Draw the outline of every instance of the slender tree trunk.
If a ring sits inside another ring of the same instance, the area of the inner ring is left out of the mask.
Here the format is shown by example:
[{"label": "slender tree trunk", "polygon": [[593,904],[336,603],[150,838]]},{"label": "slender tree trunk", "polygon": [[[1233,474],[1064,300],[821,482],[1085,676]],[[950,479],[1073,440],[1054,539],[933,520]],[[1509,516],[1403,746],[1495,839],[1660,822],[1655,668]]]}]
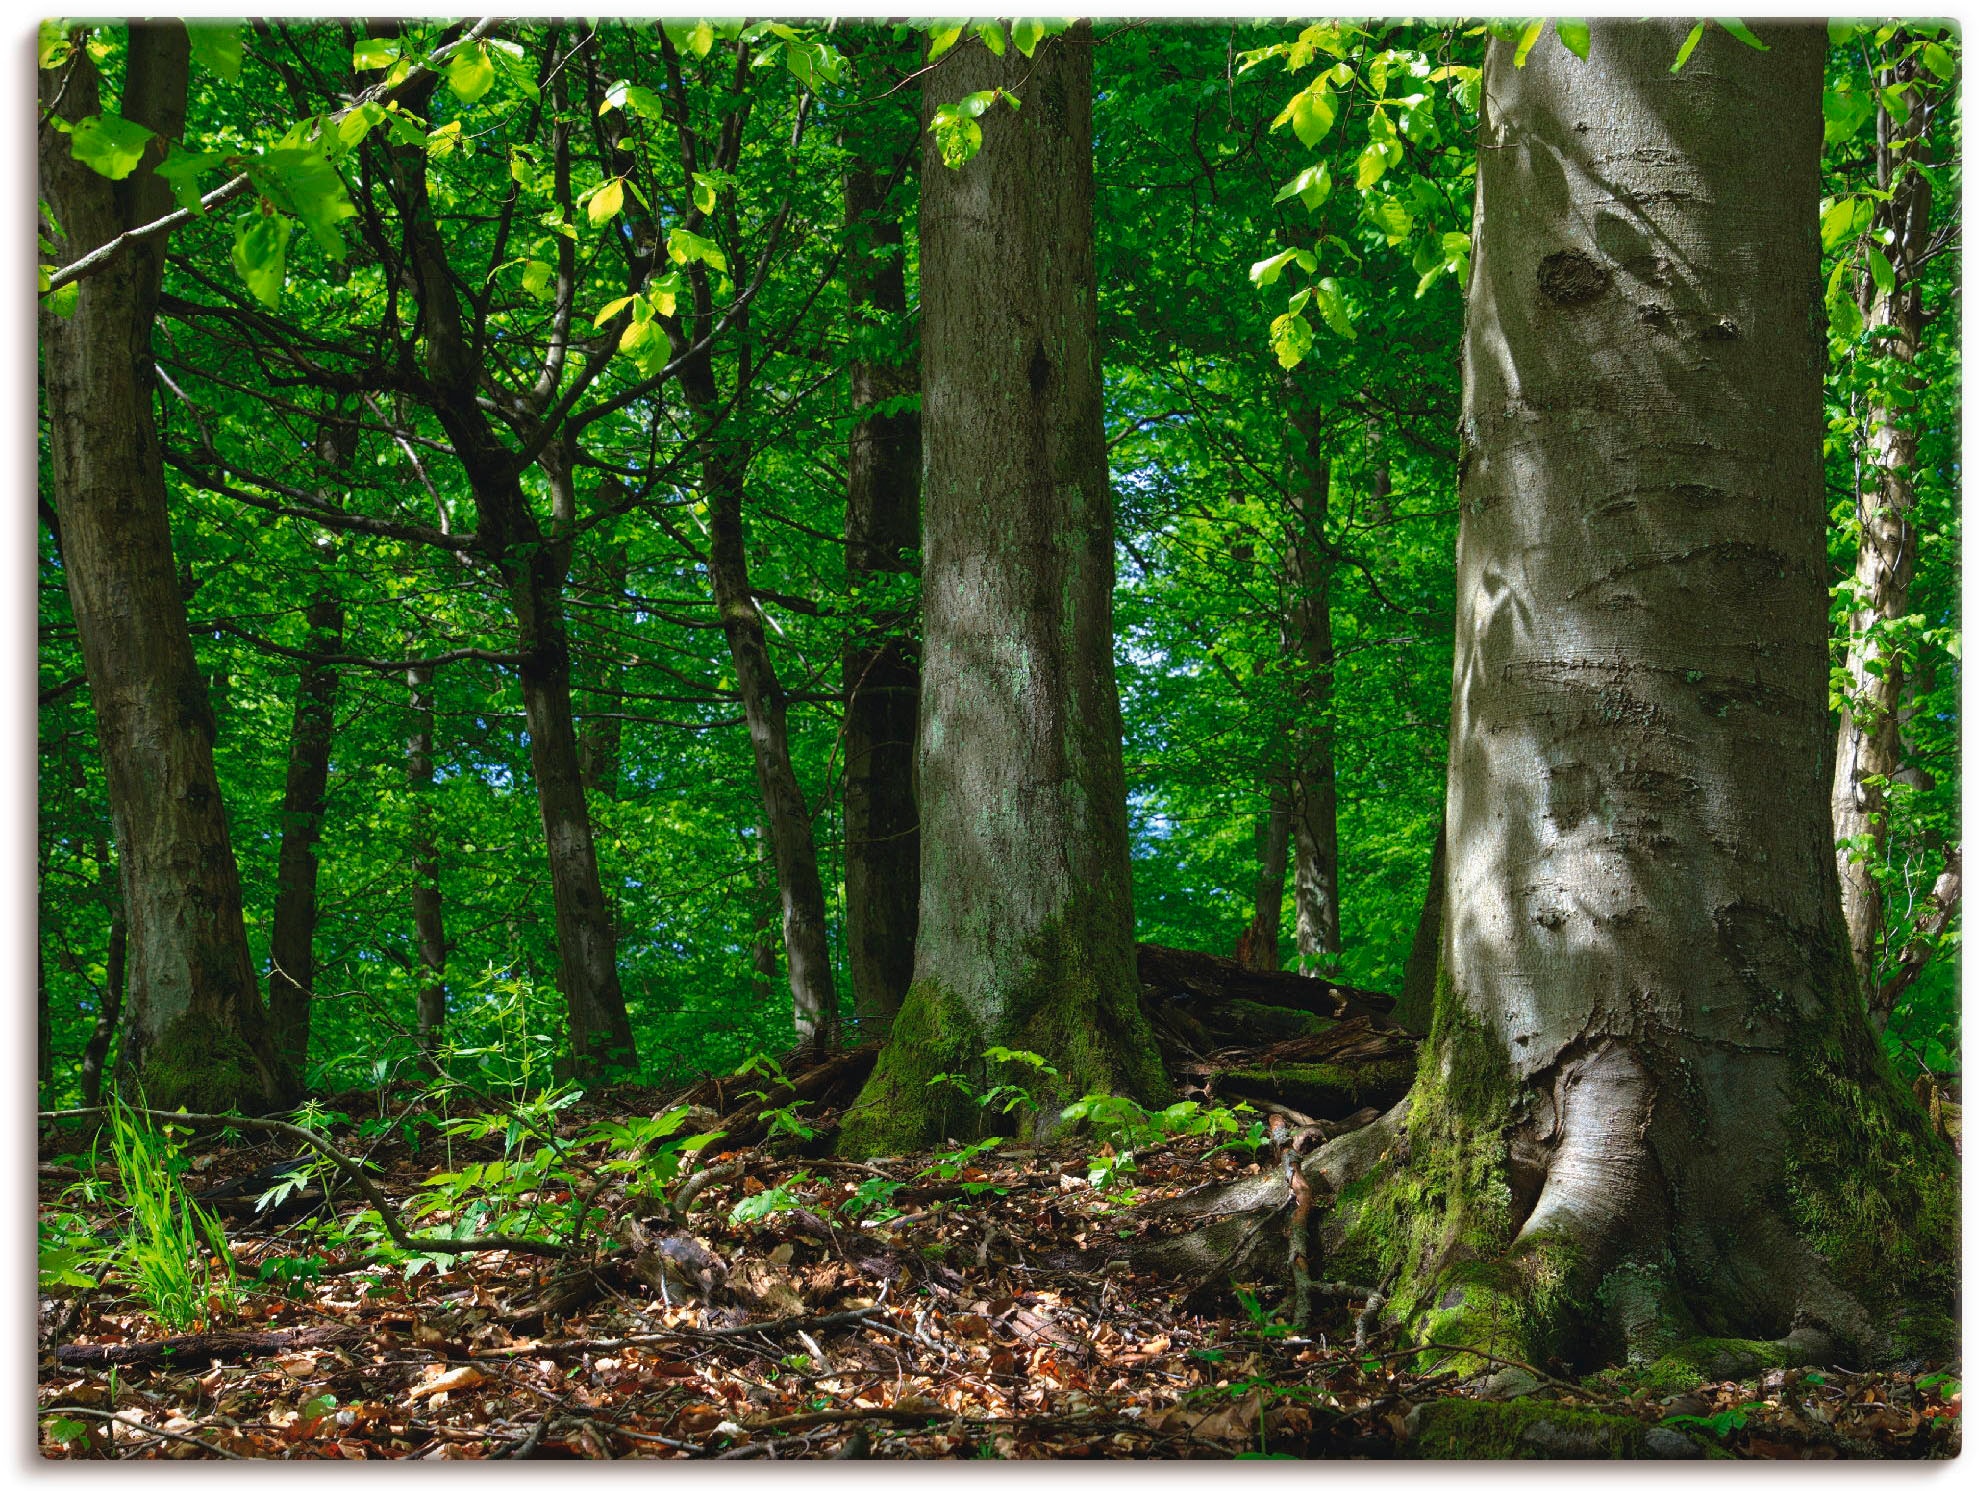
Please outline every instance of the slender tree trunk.
[{"label": "slender tree trunk", "polygon": [[1289,493],[1287,567],[1291,597],[1289,637],[1295,666],[1297,711],[1292,724],[1293,755],[1290,783],[1297,945],[1303,971],[1317,976],[1340,951],[1340,924],[1331,605],[1332,559],[1326,535],[1332,468],[1323,453],[1317,412],[1300,401],[1288,382],[1294,447]]},{"label": "slender tree trunk", "polygon": [[1433,850],[1427,888],[1404,971],[1403,988],[1391,1017],[1416,1035],[1427,1034],[1434,1005],[1436,976],[1439,960],[1447,851],[1445,827],[1440,820]]},{"label": "slender tree trunk", "polygon": [[[73,314],[40,316],[53,493],[61,524],[64,569],[96,715],[129,924],[131,996],[124,1061],[153,1104],[209,1110],[285,1103],[295,1083],[273,1042],[251,968],[238,877],[213,763],[214,719],[192,653],[173,559],[161,452],[153,417],[150,339],[160,286],[165,240],[155,237],[139,243],[80,284]],[[61,257],[70,260],[169,210],[169,192],[152,170],[162,147],[154,145],[128,180],[113,184],[72,158],[70,137],[45,124],[40,135],[41,195],[64,236]],[[133,24],[121,101],[123,116],[173,139],[184,127],[188,36],[179,22]],[[93,62],[80,47],[69,66],[43,71],[44,108],[71,122],[100,113],[99,82]]]},{"label": "slender tree trunk", "polygon": [[[477,510],[477,540],[502,577],[523,660],[518,670],[553,893],[558,947],[557,983],[565,1001],[572,1049],[571,1074],[584,1081],[638,1068],[638,1058],[617,970],[612,914],[602,891],[584,790],[571,696],[571,659],[563,592],[570,565],[571,527],[575,520],[574,462],[565,437],[551,443],[538,459],[551,494],[550,522],[545,528],[522,485],[522,471],[480,403],[483,369],[464,325],[455,280],[428,196],[424,154],[415,147],[395,147],[391,156],[405,210],[410,270],[418,288],[424,340],[427,395],[465,473]],[[423,95],[416,89],[408,106],[419,107]]]},{"label": "slender tree trunk", "polygon": [[[615,706],[600,710],[584,720],[579,733],[580,773],[586,792],[608,799],[616,798],[620,787],[622,723]],[[629,561],[625,544],[613,544],[598,571],[607,595],[615,600],[625,592],[629,571]],[[617,656],[602,645],[588,661],[587,677],[608,692],[616,690],[621,669]]]},{"label": "slender tree trunk", "polygon": [[[785,955],[795,1028],[800,1045],[825,1049],[838,1043],[837,1000],[827,939],[825,901],[810,817],[790,756],[786,698],[769,653],[764,625],[750,582],[743,529],[744,459],[733,431],[714,429],[704,437],[703,482],[710,508],[709,572],[744,706],[758,784],[776,865]],[[714,420],[720,405],[712,366],[705,354],[682,372],[683,391],[704,420]]]},{"label": "slender tree trunk", "polygon": [[434,669],[418,664],[407,669],[410,719],[406,748],[406,764],[412,816],[409,855],[412,877],[411,904],[415,944],[421,975],[417,999],[417,1022],[421,1047],[429,1053],[437,1048],[445,1030],[447,1007],[446,970],[447,954],[439,879],[439,854],[432,797],[434,785]]},{"label": "slender tree trunk", "polygon": [[[1856,501],[1860,532],[1854,576],[1860,605],[1849,617],[1848,677],[1836,750],[1832,803],[1844,911],[1854,963],[1876,1028],[1884,1027],[1891,1011],[1882,1001],[1878,964],[1884,938],[1885,908],[1872,872],[1887,856],[1889,829],[1887,783],[1901,776],[1905,754],[1900,715],[1909,673],[1904,647],[1892,638],[1891,625],[1907,613],[1917,553],[1913,472],[1919,432],[1905,408],[1889,397],[1871,394],[1866,422],[1864,470]],[[1867,325],[1888,327],[1880,351],[1906,370],[1917,357],[1923,318],[1919,264],[1929,236],[1930,186],[1914,168],[1921,148],[1917,130],[1895,143],[1887,106],[1878,101],[1876,154],[1877,186],[1893,195],[1876,206],[1875,228],[1892,234],[1887,250],[1894,283],[1886,294],[1865,273],[1861,285]],[[1912,111],[1926,103],[1928,79],[1913,57],[1900,64],[1886,86],[1910,85]],[[1919,381],[1905,376],[1900,384],[1914,391]]]},{"label": "slender tree trunk", "polygon": [[1242,966],[1257,971],[1277,971],[1280,965],[1280,933],[1288,863],[1288,852],[1292,821],[1292,800],[1289,782],[1275,773],[1268,789],[1267,804],[1256,825],[1255,834],[1258,869],[1255,886],[1253,915],[1239,940],[1235,958]]},{"label": "slender tree trunk", "polygon": [[1669,70],[1689,21],[1595,22],[1586,63],[1548,37],[1520,69],[1505,42],[1490,46],[1483,83],[1474,264],[1469,285],[1442,967],[1396,1178],[1354,1211],[1354,1237],[1401,1273],[1390,1297],[1423,1338],[1581,1368],[1620,1356],[1655,1357],[1688,1335],[1786,1337],[1801,1351],[1857,1354],[1950,1330],[1958,1219],[1956,1160],[1893,1080],[1862,1015],[1831,851],[1821,314],[1816,230],[1825,36],[1818,25],[1757,24],[1765,54],[1708,29],[1678,76]]},{"label": "slender tree trunk", "polygon": [[1048,1131],[1063,1099],[1097,1091],[1156,1101],[1165,1079],[1138,999],[1120,719],[1112,662],[1113,525],[1101,416],[1093,229],[1091,29],[1083,24],[1026,58],[965,45],[942,64],[940,100],[995,86],[1021,91],[1021,112],[1000,107],[984,118],[982,151],[958,171],[943,165],[931,135],[923,134],[921,220],[926,541],[919,789],[922,832],[921,901],[914,981],[872,1077],[840,1129],[849,1153],[897,1152],[982,1125],[984,1111],[928,1079],[954,1071],[981,1083],[1006,1077],[983,1053],[997,1044],[1042,1054],[1060,1075],[1032,1075],[1040,1107],[1023,1123]]},{"label": "slender tree trunk", "polygon": [[[912,780],[920,670],[910,612],[896,607],[872,612],[848,641],[842,666],[846,697],[844,786],[846,943],[861,1036],[885,1034],[912,979],[919,892],[919,836]],[[873,576],[910,573],[920,542],[920,419],[918,411],[883,408],[917,390],[915,350],[907,317],[903,243],[898,209],[887,204],[880,168],[861,161],[845,177],[848,283],[859,350],[850,368],[854,425],[848,449],[846,564],[855,592]],[[902,110],[908,137],[892,153],[913,150],[914,115]]]},{"label": "slender tree trunk", "polygon": [[756,910],[753,919],[751,949],[753,994],[765,1001],[772,996],[777,984],[779,967],[777,924],[780,899],[777,888],[769,831],[766,824],[759,823],[755,831],[754,851],[755,857]]},{"label": "slender tree trunk", "polygon": [[[282,811],[282,828],[270,944],[269,1013],[275,1039],[285,1059],[301,1074],[308,1057],[314,975],[313,945],[317,916],[318,847],[323,823],[333,731],[337,673],[333,666],[304,660],[299,666]],[[310,651],[325,654],[341,651],[344,615],[341,601],[327,585],[313,599],[307,613]]]},{"label": "slender tree trunk", "polygon": [[109,928],[103,991],[96,1018],[82,1054],[80,1066],[80,1087],[84,1106],[93,1106],[100,1102],[109,1055],[120,1021],[125,1000],[128,960],[128,941],[126,921],[119,894],[114,900]]}]

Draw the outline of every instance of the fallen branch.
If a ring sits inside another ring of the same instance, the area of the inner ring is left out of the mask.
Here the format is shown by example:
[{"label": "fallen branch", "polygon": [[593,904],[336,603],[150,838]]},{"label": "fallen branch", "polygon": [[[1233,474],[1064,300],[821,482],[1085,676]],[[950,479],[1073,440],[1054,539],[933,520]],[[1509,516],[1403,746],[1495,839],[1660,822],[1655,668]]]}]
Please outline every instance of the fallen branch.
[{"label": "fallen branch", "polygon": [[93,1418],[123,1425],[141,1433],[190,1445],[224,1458],[243,1460],[249,1457],[179,1432],[150,1425],[125,1416],[130,1410],[119,1413],[73,1406],[55,1406],[40,1409],[38,1416],[69,1416]]},{"label": "fallen branch", "polygon": [[143,1363],[156,1364],[175,1359],[182,1361],[236,1360],[351,1342],[363,1336],[361,1328],[333,1325],[304,1327],[264,1332],[223,1331],[180,1335],[143,1342],[60,1346],[54,1355],[64,1365],[97,1366]]}]

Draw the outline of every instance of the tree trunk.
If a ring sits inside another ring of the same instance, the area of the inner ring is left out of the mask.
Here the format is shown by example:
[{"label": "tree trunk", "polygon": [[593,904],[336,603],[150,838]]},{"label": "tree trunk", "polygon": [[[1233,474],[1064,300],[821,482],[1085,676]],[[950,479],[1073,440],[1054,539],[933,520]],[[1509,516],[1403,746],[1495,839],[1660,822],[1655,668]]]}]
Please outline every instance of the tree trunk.
[{"label": "tree trunk", "polygon": [[[273,1043],[251,968],[238,876],[213,763],[214,719],[194,659],[173,559],[161,452],[153,415],[150,340],[162,273],[164,239],[147,238],[80,283],[72,314],[39,316],[53,491],[62,526],[63,565],[97,720],[128,920],[131,951],[129,1029],[122,1060],[154,1105],[210,1111],[281,1104],[293,1095],[293,1077]],[[44,124],[40,137],[41,193],[64,236],[62,258],[72,259],[169,210],[170,194],[154,173],[158,145],[123,183],[112,183],[72,158],[69,137]],[[180,135],[184,119],[189,39],[181,22],[133,24],[122,101],[124,116],[169,139]],[[72,122],[100,112],[95,65],[80,48],[69,66],[41,73],[46,108]]]},{"label": "tree trunk", "polygon": [[[868,609],[846,645],[842,671],[846,694],[844,795],[846,944],[860,1038],[885,1035],[912,979],[919,892],[919,839],[913,773],[920,668],[910,611],[898,605]],[[845,565],[857,597],[872,576],[909,573],[920,544],[920,416],[916,410],[873,410],[917,391],[915,348],[909,331],[900,211],[886,201],[880,167],[862,159],[845,177],[848,286],[858,347],[850,372],[854,424],[848,450]],[[914,114],[900,110],[908,138],[881,142],[883,158],[913,150]]]},{"label": "tree trunk", "polygon": [[[716,428],[704,435],[702,470],[710,523],[709,572],[744,707],[760,794],[776,865],[786,963],[797,1040],[802,1047],[829,1048],[838,1042],[837,1000],[827,939],[825,905],[811,818],[790,757],[786,698],[769,653],[762,616],[752,592],[743,532],[744,462],[734,431]],[[705,421],[715,419],[720,403],[711,362],[704,353],[682,372],[683,392]]]},{"label": "tree trunk", "polygon": [[406,763],[412,818],[409,853],[412,876],[411,904],[414,938],[421,976],[417,997],[417,1021],[421,1048],[431,1053],[441,1042],[446,1022],[446,950],[439,879],[439,855],[432,798],[434,783],[434,669],[419,664],[406,669],[411,721],[407,736]]},{"label": "tree trunk", "polygon": [[1441,941],[1443,890],[1447,856],[1445,826],[1440,820],[1423,903],[1404,970],[1403,988],[1394,1012],[1395,1020],[1416,1035],[1426,1034],[1434,1007],[1435,987]]},{"label": "tree trunk", "polygon": [[[608,705],[583,721],[579,736],[580,772],[586,791],[609,800],[618,797],[621,770],[622,722],[614,705]],[[608,644],[602,644],[593,655],[580,657],[580,666],[589,665],[584,675],[609,693],[622,686],[617,682],[622,671],[621,661]],[[608,552],[599,574],[606,595],[614,607],[625,591],[630,570],[626,545],[618,542]]]},{"label": "tree trunk", "polygon": [[1165,1083],[1136,982],[1120,715],[1112,663],[1113,536],[1096,333],[1090,27],[1080,26],[1026,58],[965,45],[944,63],[929,105],[987,87],[1021,90],[1021,112],[1000,106],[984,117],[981,152],[957,171],[942,164],[933,135],[923,134],[921,220],[925,541],[919,791],[922,830],[921,903],[913,983],[874,1074],[840,1131],[848,1153],[898,1152],[982,1125],[985,1111],[928,1078],[953,1071],[982,1084],[1003,1078],[983,1052],[995,1044],[1039,1053],[1056,1068],[1026,1126],[1049,1130],[1063,1098],[1101,1091],[1157,1101]]},{"label": "tree trunk", "polygon": [[103,992],[96,1019],[83,1051],[80,1066],[80,1088],[84,1106],[94,1106],[101,1100],[103,1079],[125,1000],[128,960],[128,941],[126,921],[119,896],[113,905],[109,930]]},{"label": "tree trunk", "polygon": [[752,992],[760,1000],[766,1001],[773,993],[777,983],[779,967],[776,915],[780,900],[777,890],[768,828],[759,823],[755,831],[755,880],[757,892],[751,942]]},{"label": "tree trunk", "polygon": [[1291,815],[1297,947],[1303,971],[1315,975],[1335,960],[1341,949],[1333,691],[1334,654],[1330,603],[1333,563],[1326,533],[1332,469],[1322,450],[1317,412],[1301,399],[1287,377],[1294,450],[1288,488],[1287,575],[1290,598],[1288,639],[1294,663],[1296,710],[1292,723]]},{"label": "tree trunk", "polygon": [[[304,659],[299,665],[281,820],[282,828],[270,943],[269,1020],[285,1060],[301,1074],[308,1056],[314,974],[313,943],[317,914],[318,845],[321,836],[333,733],[337,673],[331,666]],[[341,600],[326,586],[313,599],[307,613],[310,650],[327,655],[341,650],[344,618]]]},{"label": "tree trunk", "polygon": [[1293,809],[1289,782],[1275,774],[1269,788],[1266,809],[1257,822],[1255,833],[1258,872],[1255,885],[1253,916],[1239,940],[1235,961],[1248,970],[1262,972],[1278,971],[1280,964],[1280,935]]},{"label": "tree trunk", "polygon": [[1713,28],[1672,77],[1688,21],[1594,22],[1588,62],[1547,38],[1519,69],[1506,42],[1492,43],[1483,79],[1475,249],[1468,301],[1445,917],[1436,1005],[1407,1119],[1406,1164],[1349,1214],[1350,1237],[1419,1337],[1543,1363],[1657,1356],[1690,1335],[1814,1338],[1855,1354],[1949,1330],[1958,1216],[1955,1158],[1892,1079],[1864,1019],[1841,915],[1831,844],[1821,320],[1816,239],[1824,36],[1818,25],[1760,24],[1764,54]]},{"label": "tree trunk", "polygon": [[[1887,396],[1872,395],[1867,408],[1864,473],[1856,498],[1860,532],[1854,576],[1860,605],[1849,617],[1848,677],[1837,744],[1832,804],[1843,904],[1852,955],[1877,1030],[1886,1024],[1891,1010],[1880,998],[1879,956],[1884,938],[1885,906],[1872,872],[1886,859],[1889,830],[1887,783],[1899,777],[1905,763],[1900,714],[1909,675],[1905,647],[1891,637],[1891,626],[1907,613],[1918,545],[1913,474],[1919,433],[1904,409]],[[1865,273],[1862,286],[1866,324],[1890,329],[1880,344],[1883,354],[1906,369],[1916,361],[1922,327],[1921,260],[1929,235],[1930,189],[1926,178],[1913,169],[1921,144],[1917,132],[1894,144],[1887,106],[1878,101],[1876,154],[1877,186],[1893,195],[1876,206],[1874,228],[1892,233],[1887,252],[1894,280],[1887,295]],[[1888,84],[1920,86],[1927,77],[1913,57],[1899,64]],[[1924,100],[1913,92],[1909,106],[1915,111]],[[1915,391],[1918,381],[1907,376],[1901,385]]]}]

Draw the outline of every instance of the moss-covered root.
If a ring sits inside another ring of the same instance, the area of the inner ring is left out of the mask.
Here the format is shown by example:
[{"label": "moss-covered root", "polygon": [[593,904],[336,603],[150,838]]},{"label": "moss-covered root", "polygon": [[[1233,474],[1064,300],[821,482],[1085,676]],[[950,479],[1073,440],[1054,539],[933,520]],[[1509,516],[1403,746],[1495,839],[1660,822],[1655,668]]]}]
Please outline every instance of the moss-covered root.
[{"label": "moss-covered root", "polygon": [[1497,1402],[1448,1397],[1422,1404],[1409,1414],[1405,1454],[1414,1459],[1659,1459],[1700,1457],[1706,1452],[1693,1440],[1677,1431],[1648,1425],[1630,1417],[1530,1400]]},{"label": "moss-covered root", "polygon": [[1700,1338],[1688,1341],[1654,1362],[1640,1374],[1637,1383],[1654,1397],[1665,1397],[1713,1382],[1748,1380],[1769,1369],[1825,1364],[1835,1355],[1831,1339],[1815,1331],[1797,1331],[1779,1341],[1726,1338]]}]

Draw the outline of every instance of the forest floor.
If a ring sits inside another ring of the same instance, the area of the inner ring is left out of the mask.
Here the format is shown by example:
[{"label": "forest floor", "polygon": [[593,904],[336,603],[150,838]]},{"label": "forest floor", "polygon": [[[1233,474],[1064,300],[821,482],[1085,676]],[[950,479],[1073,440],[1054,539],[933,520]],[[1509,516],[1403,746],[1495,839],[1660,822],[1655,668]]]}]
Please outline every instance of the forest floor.
[{"label": "forest floor", "polygon": [[[1357,1341],[1359,1298],[1321,1292],[1308,1325],[1295,1331],[1283,1257],[1259,1263],[1256,1288],[1142,1273],[1118,1253],[1161,1228],[1160,1203],[1202,1185],[1268,1170],[1271,1152],[1212,1134],[1153,1143],[1124,1163],[1112,1146],[952,1151],[871,1164],[774,1152],[787,1138],[732,1152],[717,1138],[683,1172],[707,1175],[685,1207],[636,1203],[638,1171],[596,1166],[576,1233],[587,1267],[501,1249],[381,1262],[353,1224],[367,1203],[343,1190],[291,1194],[258,1214],[253,1203],[295,1144],[189,1143],[185,1186],[215,1195],[238,1280],[230,1308],[215,1305],[193,1333],[173,1335],[113,1265],[101,1287],[43,1286],[39,1394],[42,1453],[55,1458],[658,1458],[1431,1457],[1473,1454],[1483,1432],[1516,1457],[1939,1458],[1959,1452],[1957,1364],[1909,1363],[1900,1371],[1787,1370],[1656,1395],[1620,1371],[1573,1383],[1526,1364],[1431,1362],[1378,1329]],[[524,1209],[571,1206],[494,1107],[475,1133],[456,1095],[449,1137],[410,1122],[421,1103],[368,1095],[333,1136],[366,1154],[378,1194],[402,1206],[423,1194],[440,1204],[416,1225],[443,1236],[469,1182]],[[43,1137],[43,1228],[129,1228],[113,1168],[74,1151],[74,1132]],[[620,1087],[570,1105],[554,1117],[574,1164],[584,1135],[652,1115],[663,1096]],[[627,1246],[601,1255],[583,1244],[609,1234]]]}]

